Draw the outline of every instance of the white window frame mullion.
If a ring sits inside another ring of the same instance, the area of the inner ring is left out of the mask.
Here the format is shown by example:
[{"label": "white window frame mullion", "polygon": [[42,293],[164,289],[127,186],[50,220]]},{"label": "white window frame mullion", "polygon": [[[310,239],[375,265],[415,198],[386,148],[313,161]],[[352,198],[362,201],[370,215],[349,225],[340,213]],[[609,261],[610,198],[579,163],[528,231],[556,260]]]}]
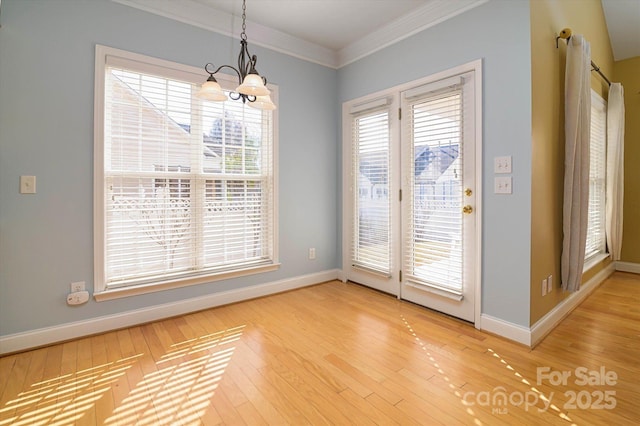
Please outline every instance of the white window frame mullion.
[{"label": "white window frame mullion", "polygon": [[202,101],[195,97],[195,90],[192,86],[191,95],[192,120],[190,129],[191,135],[190,141],[191,163],[190,192],[191,202],[191,221],[194,231],[192,238],[193,251],[195,254],[193,261],[193,266],[197,269],[202,268],[205,263],[204,244],[203,234],[204,226],[204,209],[206,202],[206,177],[204,175],[204,159],[203,126]]}]

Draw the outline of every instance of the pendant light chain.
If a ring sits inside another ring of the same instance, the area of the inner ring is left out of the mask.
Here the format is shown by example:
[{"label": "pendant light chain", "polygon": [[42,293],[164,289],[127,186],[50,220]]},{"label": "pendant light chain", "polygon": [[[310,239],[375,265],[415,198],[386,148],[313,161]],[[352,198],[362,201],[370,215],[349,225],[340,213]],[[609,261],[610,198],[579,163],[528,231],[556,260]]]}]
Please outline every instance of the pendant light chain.
[{"label": "pendant light chain", "polygon": [[246,31],[246,0],[243,0],[243,4],[242,9],[243,9],[242,18],[242,26],[241,39],[243,40],[247,40]]}]

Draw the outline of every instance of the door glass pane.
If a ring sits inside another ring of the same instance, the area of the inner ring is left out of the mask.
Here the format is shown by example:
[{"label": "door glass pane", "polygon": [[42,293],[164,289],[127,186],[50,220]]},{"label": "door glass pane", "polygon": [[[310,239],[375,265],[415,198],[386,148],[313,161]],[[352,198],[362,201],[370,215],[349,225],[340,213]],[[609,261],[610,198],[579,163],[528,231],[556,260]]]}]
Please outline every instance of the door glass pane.
[{"label": "door glass pane", "polygon": [[412,145],[412,155],[409,159],[412,163],[409,223],[408,229],[410,234],[406,240],[407,247],[408,279],[416,284],[423,284],[458,294],[462,293],[462,211],[463,199],[462,152],[461,148],[462,130],[461,93],[456,90],[417,101],[411,104],[410,118]]},{"label": "door glass pane", "polygon": [[366,114],[353,120],[353,149],[353,178],[355,214],[353,220],[352,262],[353,266],[388,274],[391,269],[390,224],[391,226],[389,188],[389,114],[386,110]]}]

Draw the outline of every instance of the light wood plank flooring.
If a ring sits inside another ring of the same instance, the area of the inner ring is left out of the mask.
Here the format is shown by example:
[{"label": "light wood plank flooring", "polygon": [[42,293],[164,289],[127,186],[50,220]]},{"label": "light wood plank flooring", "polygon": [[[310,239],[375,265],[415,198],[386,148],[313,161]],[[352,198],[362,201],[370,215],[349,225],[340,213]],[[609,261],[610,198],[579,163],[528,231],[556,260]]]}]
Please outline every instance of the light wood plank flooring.
[{"label": "light wood plank flooring", "polygon": [[324,425],[396,425],[543,425],[640,425],[640,276],[617,272],[533,350],[475,330],[472,326],[360,286],[334,281],[286,293],[81,339],[0,358],[0,425]]}]

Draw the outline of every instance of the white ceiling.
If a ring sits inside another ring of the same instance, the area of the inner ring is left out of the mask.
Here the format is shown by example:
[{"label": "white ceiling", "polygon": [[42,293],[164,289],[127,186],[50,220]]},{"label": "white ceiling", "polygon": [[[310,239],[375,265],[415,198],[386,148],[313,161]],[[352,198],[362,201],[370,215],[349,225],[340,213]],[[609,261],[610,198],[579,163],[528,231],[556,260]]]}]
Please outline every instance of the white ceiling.
[{"label": "white ceiling", "polygon": [[[429,0],[395,0],[391,1],[369,0],[249,0],[247,6],[248,19],[259,24],[276,29],[315,44],[337,51],[356,41],[392,21],[410,13],[429,2]],[[200,3],[226,13],[238,16],[242,13],[241,0],[194,0]]]},{"label": "white ceiling", "polygon": [[[436,24],[484,3],[490,0],[247,0],[247,34],[250,44],[260,45],[334,68],[338,68]],[[113,0],[115,1],[237,38],[241,30],[242,1],[238,0]],[[640,0],[602,0],[615,60],[619,60],[640,55]]]},{"label": "white ceiling", "polygon": [[602,3],[615,61],[623,60],[633,57],[640,56],[640,0],[602,0]]}]

